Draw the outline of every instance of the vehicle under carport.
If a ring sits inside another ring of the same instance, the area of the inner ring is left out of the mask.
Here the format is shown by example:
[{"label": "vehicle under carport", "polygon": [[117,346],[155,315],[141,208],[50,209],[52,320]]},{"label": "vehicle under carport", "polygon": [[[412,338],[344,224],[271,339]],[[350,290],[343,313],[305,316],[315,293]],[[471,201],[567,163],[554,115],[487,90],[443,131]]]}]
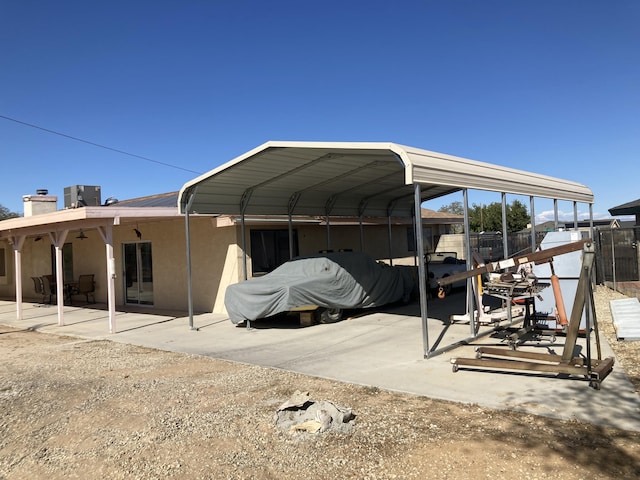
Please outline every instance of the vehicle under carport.
[{"label": "vehicle under carport", "polygon": [[[527,195],[531,200],[531,215],[534,219],[534,197],[553,199],[556,222],[559,200],[573,202],[575,221],[577,225],[577,203],[588,203],[592,223],[593,194],[588,187],[575,182],[393,143],[363,142],[288,142],[272,141],[264,144],[188,182],[180,189],[177,206],[185,216],[186,235],[189,241],[189,214],[225,214],[241,216],[244,279],[248,279],[244,219],[246,215],[288,215],[291,233],[294,215],[325,216],[327,249],[331,250],[331,218],[345,216],[360,218],[360,247],[363,248],[362,219],[367,216],[387,217],[396,216],[420,218],[421,203],[455,192],[463,191],[465,230],[467,234],[467,267],[471,268],[471,254],[469,247],[468,191],[475,189],[502,193],[503,230],[506,234],[506,194]],[[417,257],[424,352],[426,358],[449,348],[430,349],[427,329],[427,291],[424,258]],[[469,279],[467,285],[467,309],[474,303]],[[470,338],[474,338],[477,333],[474,317],[470,315]],[[416,234],[418,252],[424,252],[422,234]],[[189,301],[190,328],[193,328],[193,312]],[[421,233],[420,226],[416,224],[416,231]],[[535,227],[531,236],[535,239]]]}]

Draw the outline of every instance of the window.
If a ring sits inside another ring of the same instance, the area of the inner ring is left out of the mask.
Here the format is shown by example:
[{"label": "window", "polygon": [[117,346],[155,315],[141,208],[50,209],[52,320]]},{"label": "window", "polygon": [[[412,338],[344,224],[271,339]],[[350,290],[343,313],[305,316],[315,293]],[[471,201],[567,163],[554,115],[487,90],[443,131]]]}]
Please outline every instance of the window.
[{"label": "window", "polygon": [[[290,256],[289,251],[289,230],[250,230],[250,236],[252,267],[252,275],[255,276],[267,273],[289,260]],[[293,255],[298,256],[298,244],[297,231],[293,229]]]},{"label": "window", "polygon": [[125,290],[125,301],[127,304],[150,305],[154,304],[153,291],[154,290],[153,279],[152,246],[151,242],[139,242],[135,243],[127,243],[123,244],[123,259]]},{"label": "window", "polygon": [[6,284],[7,282],[7,272],[6,267],[7,269],[6,256],[6,249],[4,248],[0,248],[0,284]]},{"label": "window", "polygon": [[5,250],[4,248],[0,248],[0,276],[6,276],[6,267]]}]

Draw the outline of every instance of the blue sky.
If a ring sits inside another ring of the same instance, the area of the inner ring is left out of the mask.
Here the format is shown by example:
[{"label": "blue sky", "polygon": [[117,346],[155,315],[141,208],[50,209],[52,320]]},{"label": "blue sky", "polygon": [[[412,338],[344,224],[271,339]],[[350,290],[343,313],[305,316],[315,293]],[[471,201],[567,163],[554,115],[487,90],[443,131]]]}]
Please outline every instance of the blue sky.
[{"label": "blue sky", "polygon": [[[101,185],[103,200],[110,196],[124,199],[178,190],[185,182],[269,140],[350,141],[389,141],[539,173],[587,184],[595,193],[594,217],[608,217],[608,208],[639,198],[640,95],[640,1],[573,0],[325,1],[74,1],[0,1],[0,156],[3,165],[0,205],[22,213],[22,196],[46,187],[63,204],[64,186]],[[9,118],[150,159],[133,157],[20,124]],[[470,191],[470,203],[500,202],[500,195]],[[536,199],[535,214],[548,218],[552,203]],[[426,204],[432,209],[463,198],[459,195]],[[573,204],[560,201],[559,210],[573,216]],[[580,219],[589,214],[585,205],[579,204]]]}]

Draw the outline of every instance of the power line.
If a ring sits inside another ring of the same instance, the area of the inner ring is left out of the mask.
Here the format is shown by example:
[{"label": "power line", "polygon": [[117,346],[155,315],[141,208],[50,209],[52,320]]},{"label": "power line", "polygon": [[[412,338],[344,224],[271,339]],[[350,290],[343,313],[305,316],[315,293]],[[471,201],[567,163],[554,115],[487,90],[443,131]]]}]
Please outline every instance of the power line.
[{"label": "power line", "polygon": [[103,145],[76,137],[39,126],[15,119],[4,115],[0,115],[1,118],[23,125],[50,133],[80,142],[104,149],[129,156],[165,166],[181,170],[199,175],[202,173],[167,163],[159,161],[146,157]]}]

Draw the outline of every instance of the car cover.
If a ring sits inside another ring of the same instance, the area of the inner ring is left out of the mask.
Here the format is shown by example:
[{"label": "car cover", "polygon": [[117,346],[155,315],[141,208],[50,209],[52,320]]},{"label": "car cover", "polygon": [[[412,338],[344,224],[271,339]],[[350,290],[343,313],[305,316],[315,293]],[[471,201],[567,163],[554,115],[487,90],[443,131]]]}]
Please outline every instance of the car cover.
[{"label": "car cover", "polygon": [[233,324],[248,320],[252,321],[289,311],[297,307],[312,306],[346,309],[375,307],[402,300],[408,301],[416,288],[412,267],[393,267],[376,261],[366,254],[354,252],[339,252],[294,258],[264,276],[233,284],[228,287],[225,294],[225,307]]}]

